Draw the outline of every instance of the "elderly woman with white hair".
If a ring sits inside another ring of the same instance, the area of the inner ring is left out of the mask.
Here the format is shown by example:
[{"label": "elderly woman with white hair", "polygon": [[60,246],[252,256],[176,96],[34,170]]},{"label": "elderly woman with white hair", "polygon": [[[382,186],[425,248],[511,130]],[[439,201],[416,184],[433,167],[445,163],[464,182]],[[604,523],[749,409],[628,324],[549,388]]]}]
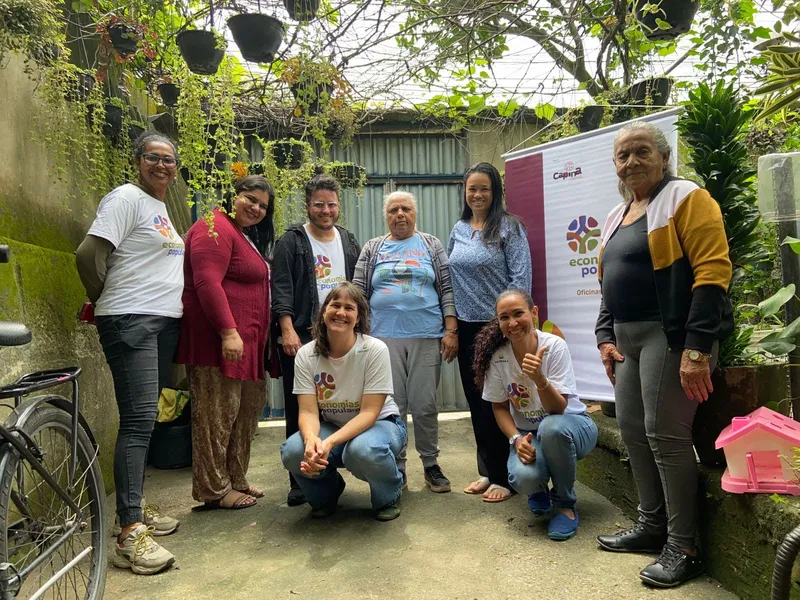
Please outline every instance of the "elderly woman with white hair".
[{"label": "elderly woman with white hair", "polygon": [[613,158],[624,200],[611,212],[604,227],[599,261],[602,301],[596,328],[597,343],[609,378],[615,387],[616,413],[639,495],[639,521],[632,529],[597,537],[602,549],[618,552],[661,553],[657,561],[641,570],[640,577],[647,584],[657,587],[674,587],[704,572],[696,547],[698,473],[692,440],[692,426],[698,403],[706,400],[712,391],[711,376],[720,340],[733,330],[732,309],[727,293],[732,271],[726,234],[720,208],[706,190],[670,174],[670,148],[660,127],[640,122],[624,126],[615,138]]},{"label": "elderly woman with white hair", "polygon": [[[365,244],[355,268],[353,283],[364,292],[370,304],[372,335],[386,343],[390,352],[395,401],[405,422],[409,409],[413,418],[416,449],[423,463],[425,484],[435,493],[450,492],[451,486],[438,464],[438,414],[436,394],[440,378],[442,358],[450,363],[458,354],[457,322],[447,254],[438,238],[416,230],[417,204],[413,194],[397,191],[387,196],[384,203],[384,213],[389,233],[370,240]],[[405,447],[397,461],[406,486],[406,451]]]}]

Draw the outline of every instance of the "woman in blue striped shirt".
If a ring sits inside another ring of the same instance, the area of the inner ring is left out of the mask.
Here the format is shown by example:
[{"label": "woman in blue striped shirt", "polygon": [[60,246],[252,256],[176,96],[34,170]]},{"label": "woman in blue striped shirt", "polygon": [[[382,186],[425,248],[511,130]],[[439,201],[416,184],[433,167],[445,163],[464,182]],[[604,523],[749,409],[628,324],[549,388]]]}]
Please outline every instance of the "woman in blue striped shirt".
[{"label": "woman in blue striped shirt", "polygon": [[507,473],[508,441],[496,423],[490,403],[483,401],[481,391],[475,384],[475,374],[472,367],[474,338],[482,327],[494,316],[496,299],[505,289],[514,288],[530,291],[532,283],[531,259],[526,230],[519,218],[505,210],[502,179],[497,169],[488,163],[477,163],[466,172],[464,182],[464,202],[460,219],[455,225],[449,237],[448,251],[459,332],[459,365],[461,380],[469,406],[478,450],[478,468],[480,477],[464,489],[468,494],[482,494],[485,502],[502,502],[512,495]]}]

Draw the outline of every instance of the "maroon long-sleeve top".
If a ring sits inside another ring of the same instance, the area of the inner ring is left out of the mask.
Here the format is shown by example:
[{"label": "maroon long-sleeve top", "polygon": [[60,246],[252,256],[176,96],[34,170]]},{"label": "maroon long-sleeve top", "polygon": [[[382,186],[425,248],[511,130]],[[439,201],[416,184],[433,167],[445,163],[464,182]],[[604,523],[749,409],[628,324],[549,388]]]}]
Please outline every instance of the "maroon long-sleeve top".
[{"label": "maroon long-sleeve top", "polygon": [[[219,235],[215,238],[210,237],[207,223],[202,219],[197,221],[187,233],[185,245],[183,306],[184,310],[176,363],[218,367],[226,377],[242,380],[265,380],[264,353],[268,335],[270,318],[270,276],[268,264],[229,217],[214,209],[214,231]],[[243,358],[238,362],[223,360],[221,352],[221,331],[236,328],[243,342]]]}]

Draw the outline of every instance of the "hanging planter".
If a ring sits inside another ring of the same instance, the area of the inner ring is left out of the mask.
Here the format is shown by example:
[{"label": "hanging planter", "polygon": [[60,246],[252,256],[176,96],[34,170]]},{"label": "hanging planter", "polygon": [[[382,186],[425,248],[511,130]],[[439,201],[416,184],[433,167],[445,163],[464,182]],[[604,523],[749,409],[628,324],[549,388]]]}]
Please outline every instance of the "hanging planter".
[{"label": "hanging planter", "polygon": [[667,104],[673,81],[667,77],[658,77],[644,80],[631,85],[628,90],[631,104],[636,104],[656,106],[664,106]]},{"label": "hanging planter", "polygon": [[108,26],[108,33],[111,43],[116,51],[121,57],[125,58],[134,54],[138,51],[138,46],[142,36],[132,27],[122,22],[118,22]]},{"label": "hanging planter", "polygon": [[87,72],[79,71],[76,74],[76,79],[70,87],[66,90],[65,97],[68,102],[86,102],[95,84],[95,77]]},{"label": "hanging planter", "polygon": [[353,163],[334,163],[329,166],[329,173],[345,188],[356,188],[361,187],[366,174],[364,167]]},{"label": "hanging planter", "polygon": [[303,114],[315,115],[320,112],[321,107],[330,103],[330,97],[333,92],[334,87],[332,83],[310,82],[298,83],[290,84],[290,90]]},{"label": "hanging planter", "polygon": [[296,21],[307,22],[316,18],[316,14],[320,5],[320,0],[283,0],[284,5],[291,18]]},{"label": "hanging planter", "polygon": [[[688,32],[693,22],[699,4],[697,0],[661,0],[660,4],[658,0],[638,0],[636,7],[636,17],[642,26],[646,38],[653,41],[662,40],[669,40],[674,39]],[[644,10],[647,4],[657,5],[658,9],[653,12]],[[660,28],[658,21],[669,23],[669,28]]]},{"label": "hanging planter", "polygon": [[176,42],[189,69],[194,73],[200,75],[215,75],[224,56],[224,48],[218,47],[217,38],[213,32],[202,30],[186,30],[177,35]]},{"label": "hanging planter", "polygon": [[105,103],[105,118],[102,129],[104,135],[114,143],[118,142],[122,129],[124,112],[123,108],[111,103]]},{"label": "hanging planter", "polygon": [[579,132],[584,133],[597,129],[600,125],[606,108],[602,106],[586,106],[583,109],[579,117],[576,121],[576,126]]},{"label": "hanging planter", "polygon": [[137,123],[130,123],[128,127],[128,135],[131,142],[133,144],[145,130],[143,126]]},{"label": "hanging planter", "polygon": [[281,169],[298,169],[302,165],[303,157],[303,145],[292,140],[276,141],[271,146],[272,156],[275,166]]},{"label": "hanging planter", "polygon": [[180,88],[176,84],[167,82],[158,83],[157,89],[162,99],[163,105],[170,107],[175,107],[178,102],[180,92]]},{"label": "hanging planter", "polygon": [[240,14],[230,17],[227,22],[236,43],[239,48],[244,59],[249,62],[264,63],[272,62],[282,42],[284,33],[284,26],[280,21],[270,16],[256,13],[257,14]]}]

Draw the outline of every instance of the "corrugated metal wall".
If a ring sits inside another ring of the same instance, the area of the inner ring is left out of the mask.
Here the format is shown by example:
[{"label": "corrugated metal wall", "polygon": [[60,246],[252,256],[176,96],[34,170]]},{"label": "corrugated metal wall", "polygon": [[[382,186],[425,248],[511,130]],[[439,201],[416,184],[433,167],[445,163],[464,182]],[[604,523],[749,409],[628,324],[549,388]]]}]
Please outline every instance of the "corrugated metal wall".
[{"label": "corrugated metal wall", "polygon": [[[450,231],[457,220],[461,209],[461,187],[459,182],[468,165],[465,141],[454,136],[434,135],[359,136],[349,148],[344,149],[334,146],[331,150],[330,160],[353,162],[365,167],[370,183],[361,197],[348,190],[341,195],[343,208],[340,223],[352,231],[361,243],[387,232],[383,212],[383,199],[388,190],[399,189],[413,193],[417,199],[419,210],[417,225],[420,230],[437,236],[446,247]],[[441,381],[437,402],[441,410],[468,410],[460,381],[457,360],[450,364],[443,364]],[[283,414],[282,383],[274,379],[271,390],[271,404],[275,414]],[[261,159],[261,149],[250,147],[254,161]]]}]

